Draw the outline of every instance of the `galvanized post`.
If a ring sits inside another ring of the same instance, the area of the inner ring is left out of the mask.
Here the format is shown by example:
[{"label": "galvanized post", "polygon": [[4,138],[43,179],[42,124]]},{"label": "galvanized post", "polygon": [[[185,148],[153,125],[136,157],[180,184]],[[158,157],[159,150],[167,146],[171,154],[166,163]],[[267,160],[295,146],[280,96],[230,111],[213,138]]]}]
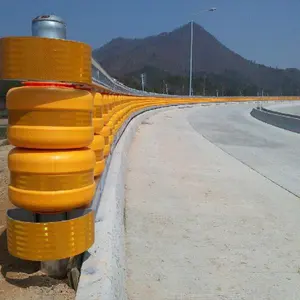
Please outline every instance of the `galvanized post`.
[{"label": "galvanized post", "polygon": [[[32,20],[32,36],[57,39],[66,39],[66,25],[62,18],[54,15],[42,15],[37,17]],[[54,277],[65,277],[67,272],[67,267],[69,259],[60,259],[62,260],[45,261],[41,262],[41,270],[48,275]],[[43,214],[37,214],[36,217],[37,222],[49,222],[62,221],[67,219],[67,213],[60,213],[58,214],[45,215]]]}]

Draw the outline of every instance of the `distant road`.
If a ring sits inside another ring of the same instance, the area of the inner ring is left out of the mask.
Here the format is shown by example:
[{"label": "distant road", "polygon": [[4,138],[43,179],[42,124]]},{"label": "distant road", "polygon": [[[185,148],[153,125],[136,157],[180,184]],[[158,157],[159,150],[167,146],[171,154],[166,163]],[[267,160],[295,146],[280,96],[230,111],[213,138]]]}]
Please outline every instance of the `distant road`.
[{"label": "distant road", "polygon": [[288,114],[291,114],[300,116],[300,101],[298,101],[294,103],[284,104],[280,104],[272,105],[268,106],[267,104],[266,108],[272,110]]},{"label": "distant road", "polygon": [[299,153],[300,145],[300,135],[266,124],[251,117],[249,113],[254,106],[245,104],[243,105],[235,105],[201,108],[197,109],[189,117],[190,122],[194,129],[211,142],[235,158],[241,161],[250,167],[291,192],[300,196],[300,186],[299,182],[300,174],[300,157]]}]

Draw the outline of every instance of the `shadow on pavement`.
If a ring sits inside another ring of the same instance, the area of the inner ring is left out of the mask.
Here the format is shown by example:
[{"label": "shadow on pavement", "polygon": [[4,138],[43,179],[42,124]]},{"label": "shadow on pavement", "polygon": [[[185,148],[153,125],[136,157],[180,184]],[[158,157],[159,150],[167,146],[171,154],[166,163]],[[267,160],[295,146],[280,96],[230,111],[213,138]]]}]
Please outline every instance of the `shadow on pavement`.
[{"label": "shadow on pavement", "polygon": [[[7,235],[6,230],[1,233],[0,238],[0,265],[2,277],[10,284],[17,286],[21,288],[27,288],[32,286],[47,287],[51,287],[54,285],[61,283],[61,281],[49,277],[43,274],[39,271],[40,267],[40,263],[30,261],[22,260],[12,256],[8,253],[7,244]],[[1,280],[1,274],[0,277]]]}]

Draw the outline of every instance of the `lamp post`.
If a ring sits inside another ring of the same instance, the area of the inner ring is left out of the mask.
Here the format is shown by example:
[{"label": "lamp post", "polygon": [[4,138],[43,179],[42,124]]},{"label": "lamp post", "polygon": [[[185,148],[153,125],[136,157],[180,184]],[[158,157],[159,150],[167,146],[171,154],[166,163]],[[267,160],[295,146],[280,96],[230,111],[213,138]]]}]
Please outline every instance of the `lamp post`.
[{"label": "lamp post", "polygon": [[[193,64],[193,49],[194,31],[194,22],[192,19],[191,23],[191,27],[190,42],[190,68],[189,85],[189,96],[192,96],[192,88]],[[204,12],[212,12],[216,11],[216,8],[212,8],[204,10],[203,10],[196,14],[198,14]]]},{"label": "lamp post", "polygon": [[147,74],[143,73],[141,75],[141,82],[142,90],[144,93],[145,89],[145,79],[146,75]]}]

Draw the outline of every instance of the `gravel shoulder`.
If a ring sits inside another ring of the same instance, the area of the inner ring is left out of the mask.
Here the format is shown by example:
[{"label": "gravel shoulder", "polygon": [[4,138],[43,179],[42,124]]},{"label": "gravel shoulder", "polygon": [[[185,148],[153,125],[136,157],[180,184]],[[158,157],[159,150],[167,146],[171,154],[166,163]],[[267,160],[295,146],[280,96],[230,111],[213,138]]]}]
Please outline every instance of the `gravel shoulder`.
[{"label": "gravel shoulder", "polygon": [[[300,225],[300,203],[299,198],[249,167],[205,138],[190,125],[187,117],[199,108],[191,109],[172,109],[149,118],[139,128],[129,154],[129,167],[126,180],[126,244],[128,276],[127,285],[129,300],[176,299],[235,300],[270,299],[274,300],[291,299],[300,299],[300,233],[298,229]],[[253,145],[249,145],[249,151],[253,150]]]}]

